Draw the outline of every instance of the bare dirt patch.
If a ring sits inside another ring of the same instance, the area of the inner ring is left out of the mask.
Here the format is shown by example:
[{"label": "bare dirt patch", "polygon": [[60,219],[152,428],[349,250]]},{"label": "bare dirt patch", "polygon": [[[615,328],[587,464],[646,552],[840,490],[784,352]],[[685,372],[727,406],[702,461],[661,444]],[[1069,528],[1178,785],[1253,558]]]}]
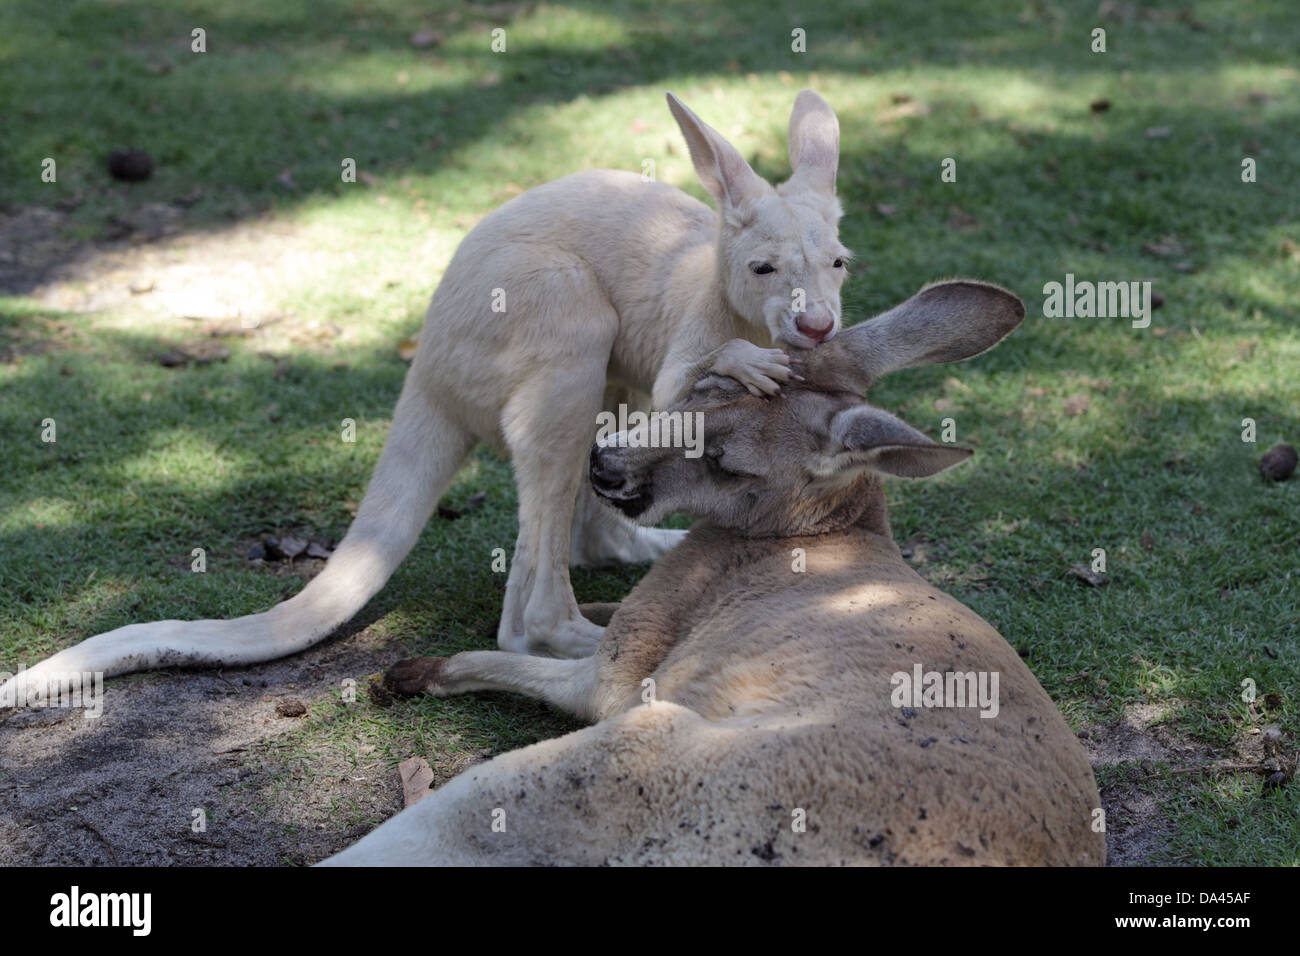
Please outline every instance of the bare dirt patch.
[{"label": "bare dirt patch", "polygon": [[[1205,763],[1213,756],[1209,749],[1181,738],[1159,722],[1168,712],[1167,705],[1144,703],[1127,706],[1121,719],[1109,724],[1094,724],[1079,734],[1094,769],[1136,763],[1146,772],[1154,772],[1157,764],[1184,767]],[[1160,809],[1159,788],[1139,788],[1132,780],[1102,789],[1101,795],[1107,828],[1107,865],[1112,866],[1136,866],[1168,861],[1161,858],[1162,849],[1173,828]]]},{"label": "bare dirt patch", "polygon": [[[316,707],[331,707],[345,678],[354,678],[359,685],[403,654],[400,648],[359,631],[286,660],[237,671],[177,673],[107,682],[102,716],[87,720],[80,710],[27,710],[0,714],[0,865],[265,865],[314,863],[350,844],[404,805],[400,777],[379,757],[357,759],[354,745],[334,752],[328,740],[308,753],[310,772],[305,782],[278,764],[271,746],[296,730]],[[309,710],[306,718],[281,717],[276,705],[291,698],[301,700]],[[206,813],[206,832],[191,829],[196,807]],[[356,707],[371,707],[359,693]]]}]

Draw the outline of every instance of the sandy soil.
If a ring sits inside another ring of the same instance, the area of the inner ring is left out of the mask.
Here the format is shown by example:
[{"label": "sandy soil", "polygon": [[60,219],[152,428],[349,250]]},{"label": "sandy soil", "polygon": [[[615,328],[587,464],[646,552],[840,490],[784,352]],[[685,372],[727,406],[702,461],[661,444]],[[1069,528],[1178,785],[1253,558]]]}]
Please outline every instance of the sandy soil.
[{"label": "sandy soil", "polygon": [[[401,810],[402,792],[399,774],[377,759],[352,763],[353,746],[332,753],[328,743],[310,752],[311,786],[299,790],[264,745],[293,731],[299,720],[277,715],[276,704],[294,697],[310,708],[337,691],[345,678],[364,679],[402,656],[399,647],[378,645],[357,631],[287,660],[238,671],[177,673],[112,680],[106,683],[102,717],[87,719],[81,710],[29,710],[0,714],[0,865],[261,865],[313,863],[341,849],[367,832],[373,824],[343,825],[337,805],[348,805],[348,817],[367,816],[377,822]],[[205,810],[206,832],[192,831],[193,809]],[[373,707],[360,694],[357,707]]]}]

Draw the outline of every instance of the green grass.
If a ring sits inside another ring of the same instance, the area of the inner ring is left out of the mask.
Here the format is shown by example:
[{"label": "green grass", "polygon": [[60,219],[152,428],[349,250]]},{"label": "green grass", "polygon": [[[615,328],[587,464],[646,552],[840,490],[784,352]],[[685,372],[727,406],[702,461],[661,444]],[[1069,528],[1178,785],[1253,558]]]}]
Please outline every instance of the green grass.
[{"label": "green grass", "polygon": [[[623,2],[474,6],[401,2],[10,2],[0,8],[0,61],[7,93],[0,209],[61,206],[66,241],[107,238],[112,216],[186,196],[185,233],[216,236],[231,223],[292,225],[315,247],[352,256],[326,283],[289,279],[273,293],[292,316],[339,325],[341,341],[289,352],[282,381],[254,339],[233,341],[230,361],[183,371],[156,365],[160,343],[192,337],[192,322],[131,314],[64,314],[20,293],[0,300],[0,662],[29,662],[88,635],[140,619],[231,616],[263,609],[299,586],[243,562],[240,543],[272,529],[299,527],[340,536],[373,468],[405,370],[395,344],[413,332],[449,253],[477,219],[519,190],[594,165],[638,170],[651,157],[660,177],[702,197],[661,97],[671,87],[773,179],[786,175],[785,122],[796,90],[814,85],[841,115],[843,239],[859,258],[844,298],[850,320],[877,312],[939,275],[968,274],[1002,282],[1026,298],[1030,318],[1001,348],[965,366],[916,370],[883,381],[871,398],[934,435],[948,416],[977,458],[943,479],[888,488],[896,537],[928,539],[930,578],[987,617],[1019,651],[1074,725],[1116,721],[1131,703],[1164,704],[1170,730],[1223,753],[1249,728],[1279,721],[1288,742],[1300,735],[1299,484],[1263,485],[1254,463],[1273,442],[1300,440],[1299,242],[1300,23],[1288,1],[1145,5],[1098,21],[1096,2],[818,4]],[[487,504],[456,522],[436,520],[368,613],[376,632],[423,653],[489,646],[504,587],[489,565],[491,548],[512,549],[514,492],[508,465],[480,450],[447,497],[453,507],[486,490]],[[436,747],[505,750],[571,726],[537,705],[491,696],[315,715],[291,745],[307,756],[365,732],[389,762]],[[1164,783],[1183,856],[1199,864],[1300,863],[1295,785],[1266,798],[1257,779],[1190,777]],[[1121,319],[1043,319],[1041,287],[1069,273],[1088,279],[1150,279],[1166,300],[1145,331]],[[150,182],[129,188],[106,177],[102,159],[115,146],[148,148],[159,165]],[[617,599],[640,572],[574,572],[579,600]],[[1110,585],[1086,589],[1066,569],[1105,548]],[[1246,677],[1276,701],[1268,713],[1239,699]],[[341,158],[354,157],[371,184],[340,182]],[[423,28],[443,35],[436,48],[413,50],[407,37]],[[1172,234],[1182,250],[1165,258],[1142,249]],[[208,574],[187,572],[192,547],[208,549]],[[508,53],[490,52],[488,29],[506,26]],[[208,30],[208,54],[188,52],[193,27]],[[1064,415],[1066,397],[1088,394],[1086,415]],[[1108,29],[1108,53],[1089,51],[1094,26]],[[42,158],[58,160],[58,183],[39,181]],[[1240,441],[1242,418],[1258,421],[1258,445]],[[1258,183],[1239,181],[1245,155],[1258,160]],[[40,442],[40,420],[57,420],[58,444]],[[791,28],[807,30],[808,53],[790,52]],[[358,422],[356,444],[337,440],[344,417]],[[939,181],[942,158],[957,159],[957,183]]]}]

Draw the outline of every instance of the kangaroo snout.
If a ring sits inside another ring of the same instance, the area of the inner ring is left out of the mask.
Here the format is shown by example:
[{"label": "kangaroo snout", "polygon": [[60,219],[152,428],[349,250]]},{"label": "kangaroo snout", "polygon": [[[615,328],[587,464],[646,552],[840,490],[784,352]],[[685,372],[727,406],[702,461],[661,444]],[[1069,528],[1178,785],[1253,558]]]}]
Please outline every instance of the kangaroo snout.
[{"label": "kangaroo snout", "polygon": [[600,494],[615,494],[622,490],[626,480],[626,473],[622,464],[611,454],[611,450],[598,444],[591,449],[589,466],[590,478],[593,488]]},{"label": "kangaroo snout", "polygon": [[635,517],[645,511],[652,502],[649,480],[631,474],[618,448],[596,443],[592,448],[589,459],[589,478],[593,489],[598,496],[616,507],[628,517]]},{"label": "kangaroo snout", "polygon": [[795,322],[796,327],[799,332],[816,342],[820,343],[831,336],[835,328],[835,316],[827,311],[819,314],[806,313],[798,315]]}]

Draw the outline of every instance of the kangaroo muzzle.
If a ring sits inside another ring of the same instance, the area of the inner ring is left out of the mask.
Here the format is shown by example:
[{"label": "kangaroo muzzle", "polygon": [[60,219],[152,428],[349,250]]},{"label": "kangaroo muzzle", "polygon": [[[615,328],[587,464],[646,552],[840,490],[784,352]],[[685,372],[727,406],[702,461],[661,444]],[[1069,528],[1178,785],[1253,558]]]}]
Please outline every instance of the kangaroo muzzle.
[{"label": "kangaroo muzzle", "polygon": [[629,473],[618,448],[601,446],[598,442],[592,448],[589,461],[589,478],[596,495],[613,505],[628,517],[635,517],[645,511],[652,504],[651,485],[649,479]]}]

